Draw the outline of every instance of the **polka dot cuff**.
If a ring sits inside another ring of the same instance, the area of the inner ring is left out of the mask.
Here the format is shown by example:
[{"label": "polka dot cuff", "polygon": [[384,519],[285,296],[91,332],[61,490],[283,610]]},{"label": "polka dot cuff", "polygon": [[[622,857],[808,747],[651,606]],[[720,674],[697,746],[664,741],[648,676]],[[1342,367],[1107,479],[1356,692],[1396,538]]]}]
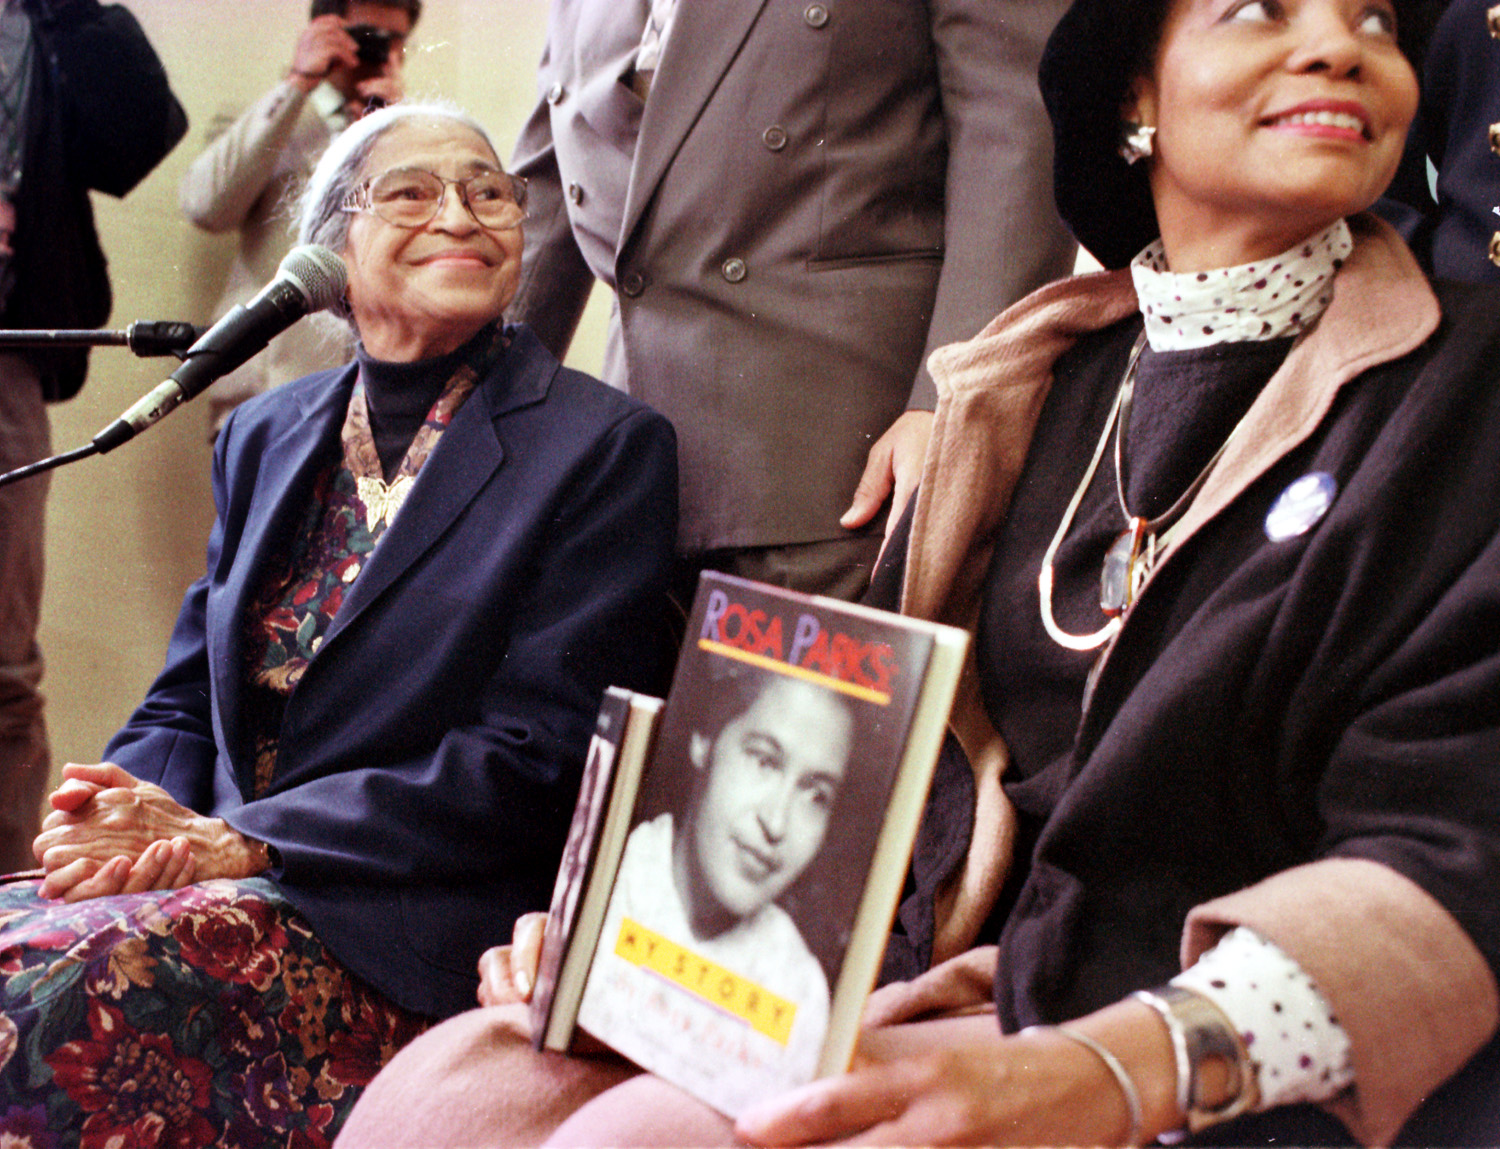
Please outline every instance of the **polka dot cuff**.
[{"label": "polka dot cuff", "polygon": [[1218,1006],[1241,1034],[1256,1070],[1260,1093],[1259,1110],[1292,1103],[1326,1101],[1354,1083],[1349,1039],[1310,976],[1279,947],[1242,926],[1230,932],[1190,968],[1172,979],[1171,984],[1203,994]]},{"label": "polka dot cuff", "polygon": [[1170,272],[1160,239],[1152,243],[1132,262],[1131,269],[1151,348],[1156,351],[1187,350],[1222,343],[1273,339],[1300,334],[1317,320],[1332,299],[1334,275],[1354,248],[1349,226],[1341,219],[1319,235],[1270,260],[1201,272],[1181,274]]}]

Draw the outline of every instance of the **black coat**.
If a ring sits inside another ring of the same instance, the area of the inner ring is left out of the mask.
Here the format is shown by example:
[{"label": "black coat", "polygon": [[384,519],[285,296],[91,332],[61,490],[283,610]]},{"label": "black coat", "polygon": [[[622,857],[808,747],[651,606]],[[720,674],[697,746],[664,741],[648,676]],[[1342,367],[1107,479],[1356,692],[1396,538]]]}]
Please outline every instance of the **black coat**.
[{"label": "black coat", "polygon": [[[973,798],[992,783],[996,742],[1013,752],[1002,778],[1021,827],[1006,896],[987,902],[992,926],[971,936],[999,943],[996,1001],[1004,1028],[1073,1018],[1172,976],[1226,925],[1247,924],[1287,950],[1323,988],[1353,1042],[1359,1094],[1338,1112],[1373,1138],[1424,1144],[1500,1144],[1500,1044],[1496,1040],[1500,921],[1494,912],[1500,845],[1494,766],[1500,754],[1500,493],[1493,476],[1500,431],[1500,312],[1492,289],[1439,284],[1435,298],[1390,232],[1356,219],[1356,244],[1323,320],[1261,391],[1245,426],[1183,517],[1183,533],[1148,581],[1086,697],[1084,684],[1096,653],[1067,652],[1040,635],[1036,571],[1097,440],[1139,321],[1126,273],[1052,285],[933,366],[944,388],[910,546],[903,608],[950,622],[975,617],[988,569],[989,628],[980,627],[976,660],[990,734],[961,692],[954,726],[975,767],[944,772],[914,869],[919,891],[939,889],[945,863],[966,862],[950,903],[959,905],[988,856],[1006,857],[998,820]],[[1109,473],[1080,507],[1070,537],[1101,527],[1076,563],[1058,550],[1056,603],[1060,623],[1075,634],[1098,625],[1098,562],[1121,522]],[[1350,1133],[1319,1108],[1289,1106],[1219,1131],[1236,1144],[1346,1141]],[[1322,518],[1293,538],[1271,538],[1266,513],[1292,482],[1315,471],[1332,476],[1338,495]],[[902,923],[920,961],[924,931],[949,929],[953,911],[935,921],[929,896],[903,906]],[[1036,431],[1007,431],[1007,423],[1032,418]],[[1030,447],[1023,470],[1000,465]]]},{"label": "black coat", "polygon": [[[1444,326],[1414,354],[1369,370],[1344,392],[1315,434],[1283,458],[1186,545],[1142,598],[1103,669],[1086,710],[1049,702],[1070,673],[1081,691],[1092,657],[1056,651],[1045,670],[1032,658],[998,727],[1015,754],[1008,792],[1021,813],[1031,864],[1016,872],[1001,938],[998,1003],[1007,1028],[1080,1016],[1118,999],[1121,989],[1163,983],[1178,971],[1182,922],[1194,907],[1322,857],[1358,858],[1388,865],[1438,898],[1499,970],[1500,924],[1492,899],[1500,873],[1500,720],[1500,506],[1492,463],[1500,446],[1500,335],[1495,292],[1439,284]],[[996,584],[1031,625],[1039,562],[1115,392],[1138,321],[1081,343],[1049,395],[997,554]],[[1402,1142],[1453,1145],[1500,1134],[1500,1112],[1485,1121],[1483,1099],[1500,1098],[1500,1045],[1469,1067],[1462,1103],[1449,1096],[1422,1109]],[[1074,571],[1059,553],[1055,601],[1067,629],[1090,613],[1062,617],[1063,601],[1097,601],[1098,559],[1122,523],[1110,475],[1098,479],[1078,512],[1079,536],[1098,526]],[[1328,1115],[1308,1105],[1245,1119],[1226,1134],[1232,1143],[1338,1143],[1349,1134]],[[1267,510],[1294,481],[1313,472],[1332,476],[1338,494],[1326,517],[1294,540],[1268,541]],[[1016,651],[990,652],[980,633],[979,673],[1000,677]],[[1023,751],[1044,746],[1061,752],[1028,762]],[[1010,729],[1020,707],[1030,730]]]},{"label": "black coat", "polygon": [[[117,5],[102,6],[95,0],[23,0],[35,37],[32,80],[24,135],[21,184],[16,196],[15,253],[0,281],[0,329],[82,329],[99,327],[108,319],[112,301],[106,261],[96,233],[89,190],[123,196],[144,178],[185,134],[189,122],[171,90],[163,67],[132,13]],[[71,399],[82,386],[87,366],[86,348],[26,352],[37,366],[48,401]]]}]

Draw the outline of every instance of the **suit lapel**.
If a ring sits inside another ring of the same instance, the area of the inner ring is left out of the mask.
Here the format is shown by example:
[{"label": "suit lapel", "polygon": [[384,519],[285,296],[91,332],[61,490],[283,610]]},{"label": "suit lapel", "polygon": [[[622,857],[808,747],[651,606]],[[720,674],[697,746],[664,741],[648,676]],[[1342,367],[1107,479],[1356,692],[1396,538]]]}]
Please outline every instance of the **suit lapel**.
[{"label": "suit lapel", "polygon": [[769,0],[686,0],[678,5],[673,28],[644,111],[626,201],[618,250],[623,256],[647,206],[683,142],[718,87],[743,42]]}]

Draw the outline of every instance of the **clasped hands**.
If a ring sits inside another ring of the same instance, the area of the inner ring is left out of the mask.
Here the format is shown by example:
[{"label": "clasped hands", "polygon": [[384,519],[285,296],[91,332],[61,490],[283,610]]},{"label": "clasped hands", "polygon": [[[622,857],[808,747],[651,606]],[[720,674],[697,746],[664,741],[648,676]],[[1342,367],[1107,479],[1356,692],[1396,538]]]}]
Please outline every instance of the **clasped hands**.
[{"label": "clasped hands", "polygon": [[246,877],[258,871],[253,845],[221,819],[202,816],[176,802],[164,788],[138,779],[114,763],[69,764],[62,769],[63,782],[48,798],[52,808],[32,849],[45,874],[40,896],[73,902],[100,896],[174,888],[215,877]]},{"label": "clasped hands", "polygon": [[[938,1019],[885,1024],[878,990],[866,1011],[866,1024],[850,1072],[810,1083],[744,1112],[735,1125],[736,1136],[754,1145],[783,1146],[832,1143],[882,1145],[1105,1145],[1121,1143],[1129,1126],[1129,1113],[1110,1073],[1087,1049],[1047,1028],[1003,1036],[992,1010],[958,1011]],[[1133,1070],[1144,1103],[1146,1136],[1175,1125],[1172,1056],[1164,1030],[1145,1005],[1127,999],[1072,1023],[1112,1049]],[[535,912],[517,920],[511,945],[489,949],[479,958],[479,1002],[487,1007],[528,1002],[534,988],[547,917]],[[951,985],[977,984],[966,969],[964,976],[946,978]],[[943,978],[941,969],[921,980]]]}]

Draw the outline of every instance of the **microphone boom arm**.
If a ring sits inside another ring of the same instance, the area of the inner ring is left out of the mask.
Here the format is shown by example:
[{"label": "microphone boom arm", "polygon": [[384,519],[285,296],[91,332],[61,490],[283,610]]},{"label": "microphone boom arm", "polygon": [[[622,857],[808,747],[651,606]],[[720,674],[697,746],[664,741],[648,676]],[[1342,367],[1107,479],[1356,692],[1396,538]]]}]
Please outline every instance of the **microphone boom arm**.
[{"label": "microphone boom arm", "polygon": [[133,325],[124,331],[61,331],[0,332],[0,346],[44,347],[125,344],[138,354],[173,354],[182,361],[176,370],[82,447],[0,475],[0,487],[90,455],[106,453],[123,444],[265,348],[270,340],[307,314],[332,306],[343,297],[347,284],[347,269],[337,254],[322,246],[301,244],[284,258],[274,279],[246,304],[237,305],[203,332],[186,324],[154,323]]},{"label": "microphone boom arm", "polygon": [[174,356],[180,360],[207,329],[183,322],[171,321],[135,321],[123,330],[68,329],[52,330],[0,330],[0,348],[25,349],[46,349],[64,347],[125,346],[139,357]]}]

